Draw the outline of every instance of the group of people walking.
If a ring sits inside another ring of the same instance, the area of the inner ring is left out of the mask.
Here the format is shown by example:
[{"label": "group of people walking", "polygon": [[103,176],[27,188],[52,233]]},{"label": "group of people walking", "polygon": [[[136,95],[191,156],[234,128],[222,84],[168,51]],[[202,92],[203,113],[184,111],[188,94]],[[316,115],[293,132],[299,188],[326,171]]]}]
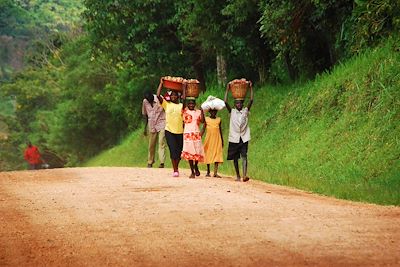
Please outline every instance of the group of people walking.
[{"label": "group of people walking", "polygon": [[[211,176],[210,169],[210,165],[214,163],[214,169],[213,176],[218,178],[218,165],[224,162],[223,155],[223,151],[224,141],[221,124],[221,118],[217,116],[218,110],[212,109],[208,111],[209,116],[205,117],[203,110],[196,107],[196,99],[185,95],[185,83],[183,86],[182,95],[176,91],[170,91],[170,93],[162,97],[161,92],[163,85],[163,78],[161,78],[156,95],[149,91],[144,94],[144,98],[142,106],[142,113],[145,119],[145,135],[149,135],[148,156],[147,167],[151,168],[155,162],[155,150],[158,139],[158,154],[160,162],[159,168],[165,167],[165,139],[168,146],[173,170],[172,177],[179,177],[179,164],[181,159],[188,160],[191,171],[189,178],[194,178],[200,175],[198,164],[201,163],[207,164],[207,177]],[[230,115],[229,133],[228,142],[229,140],[227,160],[233,160],[236,174],[236,181],[248,181],[247,169],[248,163],[247,154],[250,137],[250,129],[248,123],[248,117],[253,101],[254,93],[250,82],[250,100],[245,108],[243,99],[235,99],[233,108],[227,103],[229,84],[226,90],[224,99],[225,105]],[[242,176],[240,175],[239,166],[239,159],[242,158]],[[205,132],[204,145],[202,139]]]}]

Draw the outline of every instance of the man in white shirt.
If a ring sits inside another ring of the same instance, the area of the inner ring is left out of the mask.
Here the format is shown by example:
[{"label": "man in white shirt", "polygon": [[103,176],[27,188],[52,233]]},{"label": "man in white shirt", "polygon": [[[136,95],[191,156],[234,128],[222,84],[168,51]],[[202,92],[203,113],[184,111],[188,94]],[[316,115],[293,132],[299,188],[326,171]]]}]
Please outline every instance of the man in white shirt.
[{"label": "man in white shirt", "polygon": [[239,170],[239,165],[238,161],[240,157],[242,159],[243,179],[243,183],[251,179],[247,176],[248,158],[247,160],[248,143],[250,140],[250,129],[248,123],[248,117],[250,109],[253,103],[253,91],[251,81],[250,83],[250,99],[247,107],[243,108],[244,99],[235,99],[234,104],[235,108],[231,108],[227,101],[229,86],[228,84],[224,100],[228,111],[230,114],[230,118],[228,155],[227,160],[233,160],[237,178],[236,181],[241,181],[241,178]]}]

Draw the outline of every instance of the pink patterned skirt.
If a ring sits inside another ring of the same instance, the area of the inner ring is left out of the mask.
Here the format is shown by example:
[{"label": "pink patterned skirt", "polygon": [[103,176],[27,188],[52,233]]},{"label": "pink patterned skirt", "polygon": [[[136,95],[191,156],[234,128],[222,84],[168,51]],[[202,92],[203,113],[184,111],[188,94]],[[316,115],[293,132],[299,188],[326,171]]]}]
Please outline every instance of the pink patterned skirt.
[{"label": "pink patterned skirt", "polygon": [[204,150],[202,142],[200,133],[198,132],[192,132],[188,133],[184,133],[183,136],[183,149],[180,157],[186,160],[192,160],[200,162],[204,162]]}]

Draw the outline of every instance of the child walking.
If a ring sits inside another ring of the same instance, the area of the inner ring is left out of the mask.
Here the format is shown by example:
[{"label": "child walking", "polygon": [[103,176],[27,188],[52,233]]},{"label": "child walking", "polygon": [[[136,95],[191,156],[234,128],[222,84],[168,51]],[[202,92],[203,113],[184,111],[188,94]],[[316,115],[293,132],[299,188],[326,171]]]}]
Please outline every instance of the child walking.
[{"label": "child walking", "polygon": [[222,134],[222,127],[221,118],[216,116],[218,111],[214,109],[209,111],[210,116],[205,118],[205,123],[206,135],[204,143],[205,158],[205,162],[207,165],[207,172],[206,177],[210,177],[210,164],[214,163],[214,172],[213,176],[218,178],[222,178],[218,174],[218,165],[223,162],[223,146],[224,142]]},{"label": "child walking", "polygon": [[183,113],[184,130],[183,135],[183,147],[181,157],[189,162],[190,167],[191,171],[189,178],[195,178],[195,176],[199,176],[200,172],[198,168],[198,163],[204,161],[204,149],[202,143],[201,137],[201,133],[199,127],[201,123],[204,123],[204,116],[203,111],[195,108],[195,99],[187,99],[187,107],[184,108]]},{"label": "child walking", "polygon": [[228,111],[230,114],[229,142],[228,151],[228,155],[227,160],[233,160],[236,174],[236,181],[241,181],[241,178],[239,170],[239,165],[238,161],[242,157],[243,178],[243,183],[250,179],[247,175],[248,161],[247,157],[248,147],[248,143],[250,140],[250,129],[248,123],[248,117],[250,109],[253,103],[253,91],[251,81],[250,83],[250,99],[247,107],[243,108],[244,99],[235,99],[234,104],[234,108],[232,109],[227,102],[228,92],[230,84],[228,84],[225,94],[224,100]]}]

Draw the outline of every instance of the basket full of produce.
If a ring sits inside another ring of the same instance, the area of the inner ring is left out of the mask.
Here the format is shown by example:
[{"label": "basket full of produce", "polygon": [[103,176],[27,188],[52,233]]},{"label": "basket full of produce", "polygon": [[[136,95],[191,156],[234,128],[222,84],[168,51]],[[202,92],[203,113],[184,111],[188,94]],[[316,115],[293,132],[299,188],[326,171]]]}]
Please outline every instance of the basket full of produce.
[{"label": "basket full of produce", "polygon": [[245,98],[249,84],[250,82],[243,78],[241,79],[236,79],[229,82],[229,88],[232,94],[232,97],[235,99],[242,100]]},{"label": "basket full of produce", "polygon": [[164,87],[175,91],[182,92],[183,84],[185,80],[185,79],[181,77],[180,77],[167,76],[163,77],[163,85]]},{"label": "basket full of produce", "polygon": [[192,97],[197,98],[199,96],[200,90],[200,82],[196,79],[189,79],[187,80],[186,97]]}]

